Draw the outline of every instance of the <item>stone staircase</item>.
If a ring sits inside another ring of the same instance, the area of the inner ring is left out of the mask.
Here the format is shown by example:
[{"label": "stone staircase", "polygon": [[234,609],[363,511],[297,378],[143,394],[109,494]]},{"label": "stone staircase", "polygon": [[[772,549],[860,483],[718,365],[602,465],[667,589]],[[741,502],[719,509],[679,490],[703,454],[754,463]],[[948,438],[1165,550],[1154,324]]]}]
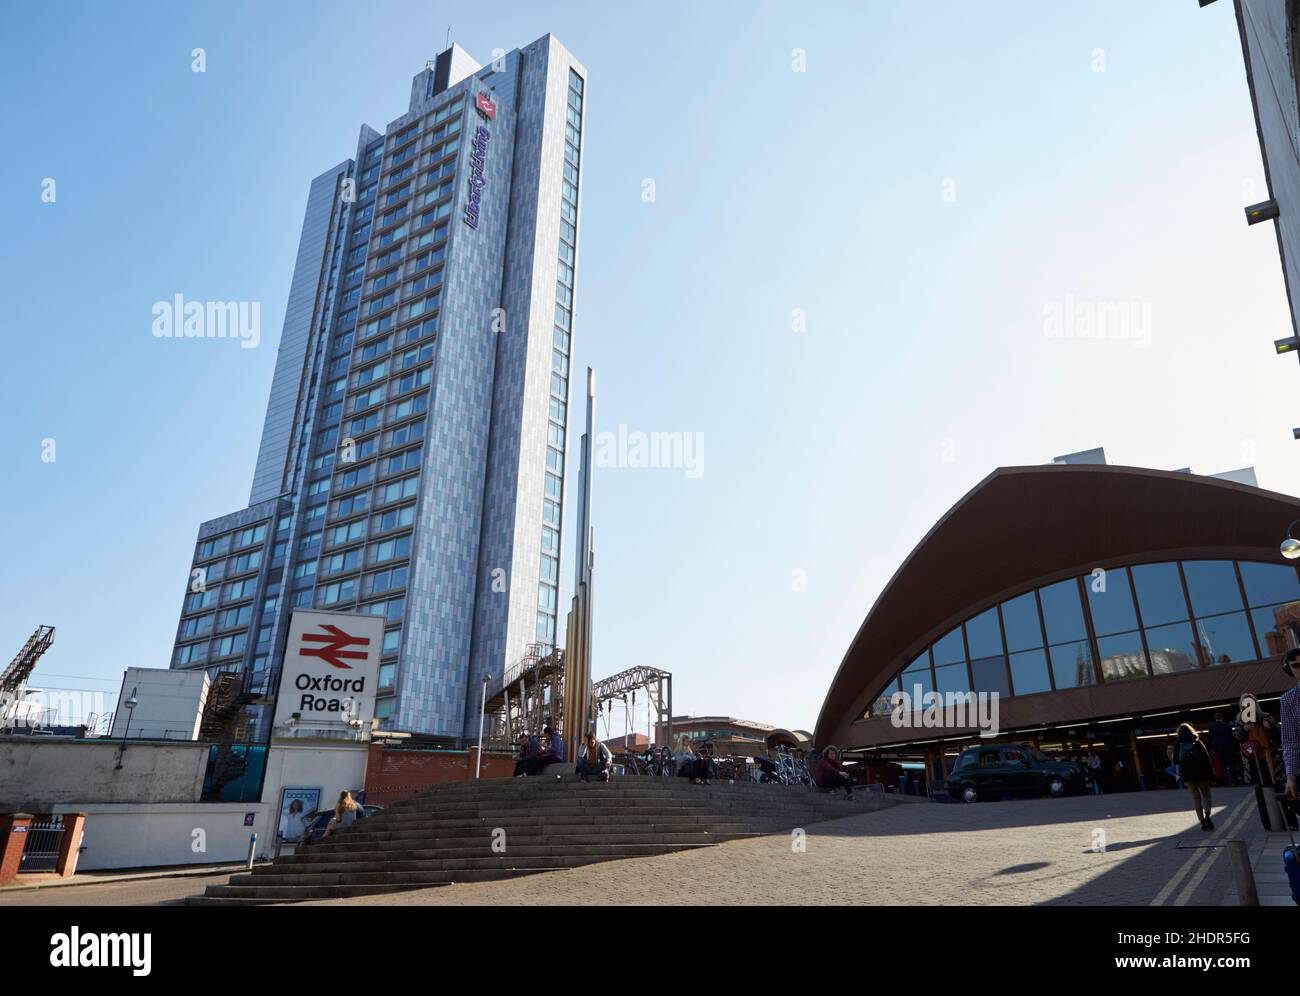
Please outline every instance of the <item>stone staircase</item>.
[{"label": "stone staircase", "polygon": [[874,793],[860,793],[851,801],[808,788],[746,783],[697,786],[682,778],[616,778],[607,783],[581,783],[573,775],[452,783],[431,788],[314,845],[266,863],[187,900],[188,905],[257,905],[394,892],[467,882],[496,880],[616,859],[660,854],[765,834],[784,833],[812,823],[879,809],[893,802]]}]

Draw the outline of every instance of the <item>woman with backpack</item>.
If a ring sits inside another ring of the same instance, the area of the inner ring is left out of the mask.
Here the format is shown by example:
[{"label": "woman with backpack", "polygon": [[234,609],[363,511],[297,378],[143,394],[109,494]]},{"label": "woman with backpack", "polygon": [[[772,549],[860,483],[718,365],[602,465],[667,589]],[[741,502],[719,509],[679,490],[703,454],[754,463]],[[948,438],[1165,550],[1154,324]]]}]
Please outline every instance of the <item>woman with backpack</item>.
[{"label": "woman with backpack", "polygon": [[1214,776],[1213,765],[1209,751],[1192,724],[1184,722],[1178,728],[1176,757],[1180,778],[1192,795],[1194,808],[1203,830],[1214,830],[1214,825],[1211,819],[1212,800],[1211,795]]}]

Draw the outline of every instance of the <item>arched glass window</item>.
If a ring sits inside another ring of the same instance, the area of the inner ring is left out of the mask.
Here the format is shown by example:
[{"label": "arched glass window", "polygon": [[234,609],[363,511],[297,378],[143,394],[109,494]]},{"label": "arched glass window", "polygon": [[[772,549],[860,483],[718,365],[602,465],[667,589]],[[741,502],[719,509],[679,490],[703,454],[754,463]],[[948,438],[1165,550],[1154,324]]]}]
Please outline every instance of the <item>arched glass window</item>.
[{"label": "arched glass window", "polygon": [[1300,578],[1294,565],[1221,559],[1203,559],[1110,567],[1029,590],[974,615],[941,636],[885,684],[866,712],[871,716],[889,716],[891,696],[901,689],[909,695],[971,691],[1023,696],[1096,684],[1136,680],[1273,657],[1300,645]]}]

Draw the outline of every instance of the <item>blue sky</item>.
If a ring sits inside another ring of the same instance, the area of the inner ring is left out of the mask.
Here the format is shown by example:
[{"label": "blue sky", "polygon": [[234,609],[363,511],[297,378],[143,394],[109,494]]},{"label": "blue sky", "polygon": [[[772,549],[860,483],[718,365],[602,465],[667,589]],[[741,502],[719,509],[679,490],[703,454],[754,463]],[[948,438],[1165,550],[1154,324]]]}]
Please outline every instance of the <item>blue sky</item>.
[{"label": "blue sky", "polygon": [[[10,3],[0,49],[6,155],[0,161],[0,289],[7,304],[0,512],[0,639],[15,650],[38,622],[58,626],[57,642],[35,677],[45,685],[113,690],[124,666],[166,666],[198,523],[246,504],[309,180],[353,152],[362,121],[380,129],[405,110],[411,76],[452,37],[481,61],[552,31],[589,67],[575,367],[597,367],[600,428],[703,433],[704,472],[603,467],[594,478],[597,570],[596,675],[645,662],[675,672],[675,708],[810,728],[848,642],[893,571],[935,519],[991,470],[1103,444],[1114,463],[1214,472],[1253,463],[1265,488],[1298,491],[1294,362],[1272,356],[1271,341],[1290,330],[1272,226],[1246,227],[1240,208],[1266,194],[1231,3],[1088,3],[497,3],[493,4]],[[152,306],[174,296],[263,302],[263,346],[151,337]],[[1045,334],[1045,314],[1064,302],[1126,305],[1146,323],[1143,339],[1065,339]],[[207,73],[190,72],[193,47],[207,51]],[[57,202],[41,203],[43,178],[57,180]],[[57,462],[40,459],[45,438],[56,440]]]}]

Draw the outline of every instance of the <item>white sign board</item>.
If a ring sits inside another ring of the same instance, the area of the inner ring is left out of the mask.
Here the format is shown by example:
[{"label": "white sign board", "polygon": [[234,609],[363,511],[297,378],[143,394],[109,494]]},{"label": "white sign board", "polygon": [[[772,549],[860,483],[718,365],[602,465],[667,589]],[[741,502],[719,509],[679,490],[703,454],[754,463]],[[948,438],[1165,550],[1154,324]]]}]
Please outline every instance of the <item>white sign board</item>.
[{"label": "white sign board", "polygon": [[377,615],[293,610],[273,725],[280,726],[293,718],[299,726],[329,726],[345,724],[352,720],[367,722],[373,717],[379,660],[383,638],[384,617]]}]

